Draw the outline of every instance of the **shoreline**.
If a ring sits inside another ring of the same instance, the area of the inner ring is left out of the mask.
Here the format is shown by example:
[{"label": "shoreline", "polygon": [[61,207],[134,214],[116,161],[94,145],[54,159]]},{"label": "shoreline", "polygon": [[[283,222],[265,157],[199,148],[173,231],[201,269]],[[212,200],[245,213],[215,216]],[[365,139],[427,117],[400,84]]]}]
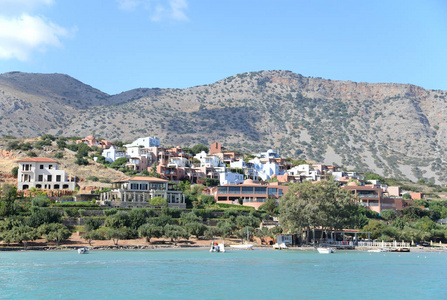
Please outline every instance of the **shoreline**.
[{"label": "shoreline", "polygon": [[[0,252],[17,251],[72,251],[86,247],[90,250],[97,251],[121,251],[144,250],[184,250],[205,249],[209,249],[211,245],[198,244],[200,245],[172,245],[156,244],[152,245],[110,245],[90,246],[80,245],[44,246],[28,246],[25,250],[25,247],[0,246]],[[290,250],[309,251],[314,251],[314,247],[310,246],[290,247],[288,249],[278,250],[269,245],[254,245],[253,250],[284,251]],[[426,247],[422,248],[416,247],[408,247],[411,252],[440,252],[438,253],[447,252],[446,249],[439,247],[430,248]],[[344,251],[348,252],[355,251],[366,252],[373,249],[380,249],[380,247],[358,247],[354,249],[338,249],[335,251]],[[242,251],[235,249],[231,249],[235,251]],[[399,254],[403,252],[395,252]],[[385,252],[388,253],[395,253],[393,252]]]}]

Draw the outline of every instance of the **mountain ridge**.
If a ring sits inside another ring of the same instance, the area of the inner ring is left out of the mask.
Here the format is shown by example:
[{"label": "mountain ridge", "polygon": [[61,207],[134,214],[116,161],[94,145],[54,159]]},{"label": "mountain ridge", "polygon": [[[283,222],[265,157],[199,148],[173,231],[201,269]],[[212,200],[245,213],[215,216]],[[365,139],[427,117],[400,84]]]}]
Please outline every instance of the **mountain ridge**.
[{"label": "mountain ridge", "polygon": [[[15,85],[5,84],[4,74],[0,74],[0,122],[10,125],[3,128],[0,135],[34,136],[46,133],[83,136],[94,134],[109,139],[131,140],[138,137],[150,135],[159,137],[164,145],[190,145],[218,141],[228,147],[243,151],[261,151],[270,148],[276,149],[284,155],[304,158],[325,163],[334,163],[364,171],[370,170],[385,176],[405,177],[414,180],[424,178],[440,183],[447,182],[447,169],[444,150],[447,145],[447,107],[445,99],[447,92],[439,90],[427,90],[411,84],[375,83],[344,81],[307,77],[287,71],[276,70],[244,73],[231,76],[210,84],[181,89],[138,88],[115,95],[109,95],[64,74],[58,74],[58,80],[52,81],[44,80],[37,74],[15,76]],[[33,79],[19,85],[29,76]]]}]

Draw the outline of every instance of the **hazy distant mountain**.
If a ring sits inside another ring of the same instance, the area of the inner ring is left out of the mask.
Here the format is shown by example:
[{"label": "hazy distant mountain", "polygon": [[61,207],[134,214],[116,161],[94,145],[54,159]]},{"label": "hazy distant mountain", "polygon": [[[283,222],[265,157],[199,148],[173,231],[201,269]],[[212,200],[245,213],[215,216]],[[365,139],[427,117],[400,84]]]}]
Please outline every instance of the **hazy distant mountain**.
[{"label": "hazy distant mountain", "polygon": [[190,145],[218,141],[229,148],[245,151],[258,151],[272,148],[278,150],[282,156],[302,157],[316,161],[347,166],[363,171],[369,170],[388,176],[406,177],[413,180],[420,178],[432,178],[440,182],[447,182],[447,170],[445,149],[447,144],[447,118],[446,91],[428,90],[412,85],[384,83],[377,84],[337,81],[306,77],[287,71],[262,71],[236,75],[208,85],[182,89],[137,89],[110,96],[63,74],[30,74],[14,72],[0,75],[0,135],[35,136],[44,133],[85,136],[92,134],[109,139],[129,140],[147,135],[159,137],[163,145]]}]

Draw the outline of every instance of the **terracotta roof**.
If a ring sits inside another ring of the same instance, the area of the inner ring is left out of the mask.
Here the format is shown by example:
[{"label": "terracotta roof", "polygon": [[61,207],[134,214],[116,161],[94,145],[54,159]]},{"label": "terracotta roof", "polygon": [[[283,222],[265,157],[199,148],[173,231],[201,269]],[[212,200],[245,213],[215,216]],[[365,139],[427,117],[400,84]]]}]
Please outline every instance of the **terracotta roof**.
[{"label": "terracotta roof", "polygon": [[164,182],[168,182],[168,180],[165,180],[160,178],[152,177],[136,176],[128,179],[125,181],[153,181]]},{"label": "terracotta roof", "polygon": [[34,157],[32,158],[28,158],[19,160],[16,162],[41,162],[54,163],[58,163],[58,162],[52,159],[44,157]]}]

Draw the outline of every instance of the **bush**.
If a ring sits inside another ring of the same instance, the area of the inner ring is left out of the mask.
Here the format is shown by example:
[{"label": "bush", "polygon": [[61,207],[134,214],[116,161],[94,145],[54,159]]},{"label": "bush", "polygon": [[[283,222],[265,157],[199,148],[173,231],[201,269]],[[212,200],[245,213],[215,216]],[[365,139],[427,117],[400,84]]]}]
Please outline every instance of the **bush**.
[{"label": "bush", "polygon": [[84,221],[84,224],[86,231],[90,231],[98,229],[101,225],[101,221],[99,219],[95,218],[89,218]]},{"label": "bush", "polygon": [[95,176],[90,176],[86,178],[86,180],[95,182],[99,181],[99,178]]},{"label": "bush", "polygon": [[62,152],[58,152],[53,156],[57,159],[62,159],[64,157],[64,153]]},{"label": "bush", "polygon": [[16,178],[17,178],[18,174],[19,167],[17,166],[15,167],[11,170],[11,174]]},{"label": "bush", "polygon": [[113,208],[105,210],[103,212],[105,216],[110,216],[116,214],[118,212],[116,208]]},{"label": "bush", "polygon": [[100,181],[98,182],[105,183],[109,183],[112,181],[108,178],[102,178],[98,180]]},{"label": "bush", "polygon": [[89,164],[88,160],[80,157],[78,157],[75,162],[75,164],[80,165],[89,165]]},{"label": "bush", "polygon": [[27,153],[27,156],[30,157],[37,157],[37,154],[33,151],[31,151]]}]

